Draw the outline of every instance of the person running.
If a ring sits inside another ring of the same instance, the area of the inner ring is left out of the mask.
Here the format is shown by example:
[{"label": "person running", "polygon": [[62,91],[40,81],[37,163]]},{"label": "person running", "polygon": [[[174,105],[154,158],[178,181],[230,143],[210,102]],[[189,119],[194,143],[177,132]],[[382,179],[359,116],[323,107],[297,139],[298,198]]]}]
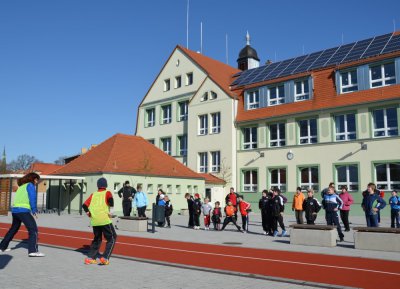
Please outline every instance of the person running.
[{"label": "person running", "polygon": [[295,215],[297,224],[303,224],[303,204],[305,197],[303,193],[302,192],[301,187],[297,187],[296,192],[296,193],[293,198],[292,209],[292,211],[295,211]]},{"label": "person running", "polygon": [[227,205],[225,208],[225,212],[226,216],[224,220],[223,225],[221,229],[221,231],[223,231],[227,225],[231,222],[235,225],[239,232],[243,232],[240,227],[240,226],[237,225],[235,215],[235,207],[233,206],[231,201],[229,200]]},{"label": "person running", "polygon": [[343,204],[343,203],[339,196],[335,194],[335,191],[333,186],[332,186],[328,188],[328,192],[324,195],[324,199],[322,201],[322,205],[325,210],[326,214],[326,217],[327,225],[334,225],[337,227],[337,231],[339,236],[339,242],[343,242],[344,240],[344,235],[342,232],[341,227],[339,222],[338,213],[337,215],[338,210],[342,208]]},{"label": "person running", "polygon": [[400,197],[398,196],[397,195],[397,191],[393,190],[391,196],[389,200],[389,203],[391,207],[391,228],[400,228],[400,224],[399,219],[400,219],[399,215],[400,207]]},{"label": "person running", "polygon": [[350,231],[349,220],[349,216],[350,208],[354,201],[353,197],[352,196],[348,191],[348,188],[345,184],[341,189],[341,194],[340,192],[339,196],[343,202],[343,205],[340,211],[340,217],[344,225],[345,229],[346,232]]},{"label": "person running", "polygon": [[145,192],[143,192],[142,187],[142,185],[138,184],[137,186],[137,190],[133,200],[134,206],[138,207],[137,208],[138,216],[140,218],[146,218],[146,216],[145,212],[147,207],[149,203],[148,198]]},{"label": "person running", "polygon": [[204,204],[202,204],[201,209],[204,216],[204,222],[205,230],[209,230],[209,228],[211,220],[211,215],[212,207],[210,203],[209,202],[209,198],[206,197],[204,200]]},{"label": "person running", "polygon": [[242,218],[242,228],[244,232],[248,232],[248,222],[249,224],[248,214],[251,207],[251,204],[245,201],[243,196],[239,196],[238,199],[239,205],[238,205]]},{"label": "person running", "polygon": [[319,212],[321,208],[321,204],[319,202],[314,196],[314,192],[312,188],[307,189],[307,195],[308,195],[307,199],[304,200],[303,205],[303,209],[305,213],[305,216],[307,224],[311,224],[314,225],[317,217],[317,213]]},{"label": "person running", "polygon": [[215,201],[215,206],[212,212],[212,220],[214,228],[214,230],[218,230],[220,229],[220,225],[222,216],[222,212],[221,210],[220,203],[218,200],[216,203]]},{"label": "person running", "polygon": [[376,185],[373,183],[369,183],[367,186],[367,190],[366,190],[368,194],[365,195],[362,202],[362,207],[365,213],[367,227],[378,227],[379,222],[378,221],[378,212],[386,206],[386,202],[380,197],[379,193],[376,193]]},{"label": "person running", "polygon": [[90,195],[89,197],[82,206],[88,217],[90,217],[94,236],[87,259],[85,257],[84,263],[88,265],[98,263],[96,259],[100,249],[103,235],[107,241],[104,253],[103,254],[99,261],[101,265],[108,265],[116,241],[117,235],[111,220],[114,204],[113,194],[107,190],[107,180],[103,177],[98,179],[97,184],[98,190]]},{"label": "person running", "polygon": [[274,188],[273,191],[273,195],[271,201],[272,224],[273,237],[274,236],[275,238],[278,234],[278,222],[282,230],[281,236],[283,237],[286,236],[286,232],[285,227],[283,220],[283,216],[284,206],[283,198],[278,194],[280,194],[280,190],[278,188]]},{"label": "person running", "polygon": [[37,173],[28,173],[17,181],[19,187],[15,193],[14,202],[11,212],[12,212],[12,223],[10,228],[4,237],[0,244],[0,252],[11,251],[8,247],[15,235],[19,230],[22,222],[28,230],[28,257],[43,257],[46,255],[38,251],[38,228],[35,219],[38,219],[36,186],[41,178]]},{"label": "person running", "polygon": [[118,191],[118,196],[123,199],[122,200],[123,214],[125,216],[130,216],[132,209],[132,201],[136,193],[136,190],[132,187],[131,187],[129,182],[127,179],[124,184],[122,188]]}]

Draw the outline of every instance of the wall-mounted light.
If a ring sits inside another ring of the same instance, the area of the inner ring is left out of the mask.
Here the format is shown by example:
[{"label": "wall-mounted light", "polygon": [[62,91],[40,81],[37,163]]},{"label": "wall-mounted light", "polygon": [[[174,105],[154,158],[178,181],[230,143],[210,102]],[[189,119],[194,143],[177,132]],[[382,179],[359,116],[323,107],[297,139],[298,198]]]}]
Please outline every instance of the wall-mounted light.
[{"label": "wall-mounted light", "polygon": [[360,142],[361,148],[359,149],[363,150],[367,150],[368,147],[367,144],[363,143],[365,142]]}]

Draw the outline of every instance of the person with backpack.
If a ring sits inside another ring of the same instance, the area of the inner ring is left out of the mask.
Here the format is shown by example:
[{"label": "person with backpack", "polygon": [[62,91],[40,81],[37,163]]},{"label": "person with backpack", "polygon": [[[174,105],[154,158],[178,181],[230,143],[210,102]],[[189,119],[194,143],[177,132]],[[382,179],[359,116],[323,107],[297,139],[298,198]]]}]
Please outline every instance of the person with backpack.
[{"label": "person with backpack", "polygon": [[200,196],[197,192],[194,197],[193,209],[194,213],[194,228],[195,230],[199,230],[200,228],[200,219],[202,204],[200,197]]},{"label": "person with backpack", "polygon": [[304,200],[303,205],[303,209],[305,213],[305,216],[307,224],[311,224],[314,225],[317,217],[317,213],[319,212],[321,208],[321,204],[319,202],[314,196],[314,192],[312,188],[307,189],[307,195],[308,197]]},{"label": "person with backpack", "polygon": [[379,222],[378,221],[378,212],[386,206],[386,202],[380,197],[379,193],[380,192],[376,190],[376,185],[373,183],[369,183],[366,192],[369,193],[365,195],[362,202],[362,207],[365,213],[367,227],[378,227]]},{"label": "person with backpack", "polygon": [[393,190],[391,196],[389,200],[389,203],[391,207],[391,228],[400,228],[400,224],[399,219],[400,219],[399,215],[400,207],[400,198],[397,194],[397,191]]}]

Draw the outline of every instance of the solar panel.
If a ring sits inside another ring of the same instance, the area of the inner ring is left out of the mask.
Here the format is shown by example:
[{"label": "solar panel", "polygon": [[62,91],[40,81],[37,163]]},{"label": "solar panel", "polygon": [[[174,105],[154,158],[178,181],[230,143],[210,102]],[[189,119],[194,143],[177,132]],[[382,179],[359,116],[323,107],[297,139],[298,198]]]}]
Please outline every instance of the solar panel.
[{"label": "solar panel", "polygon": [[318,52],[317,52],[310,54],[308,58],[298,67],[291,73],[293,74],[302,72],[307,71],[307,69],[324,51],[320,51]]},{"label": "solar panel", "polygon": [[349,44],[341,46],[331,58],[331,60],[330,58],[326,64],[325,62],[325,66],[334,65],[340,63],[349,52],[355,44],[353,43],[351,44]]},{"label": "solar panel", "polygon": [[277,66],[277,68],[267,76],[264,80],[276,78],[294,59],[288,59],[290,60],[281,61],[279,66]]},{"label": "solar panel", "polygon": [[341,63],[346,62],[352,61],[354,60],[358,60],[360,57],[364,52],[369,45],[373,40],[373,38],[371,38],[369,39],[360,41],[356,44],[348,55],[343,59]]},{"label": "solar panel", "polygon": [[400,50],[400,34],[398,35],[394,35],[387,44],[386,46],[381,53],[383,54],[392,52]]},{"label": "solar panel", "polygon": [[377,55],[379,55],[382,50],[387,43],[390,38],[392,34],[390,33],[391,34],[387,34],[380,36],[374,38],[374,39],[366,50],[361,57],[361,58],[365,58]]},{"label": "solar panel", "polygon": [[263,81],[263,80],[268,73],[278,64],[276,63],[272,63],[267,65],[266,66],[264,70],[263,70],[251,80],[252,82],[253,83]]},{"label": "solar panel", "polygon": [[307,70],[310,70],[316,68],[323,67],[327,61],[331,58],[338,49],[338,47],[336,47],[334,48],[328,49],[323,52],[318,59],[315,60],[313,64],[308,67]]},{"label": "solar panel", "polygon": [[286,75],[291,75],[291,72],[301,64],[308,56],[309,55],[304,55],[293,59],[293,61],[277,76],[279,77],[288,76]]},{"label": "solar panel", "polygon": [[248,81],[251,79],[252,75],[255,76],[258,72],[259,74],[260,69],[262,69],[265,67],[263,66],[258,68],[247,70],[250,73],[247,73],[244,77],[240,77],[240,81],[239,81],[238,85],[244,85],[252,82]]}]

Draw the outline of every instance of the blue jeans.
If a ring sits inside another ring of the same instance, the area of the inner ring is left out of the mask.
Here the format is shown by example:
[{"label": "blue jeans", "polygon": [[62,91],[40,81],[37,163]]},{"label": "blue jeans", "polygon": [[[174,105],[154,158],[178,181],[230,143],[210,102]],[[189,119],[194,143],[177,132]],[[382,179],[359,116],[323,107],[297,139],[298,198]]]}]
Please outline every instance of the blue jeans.
[{"label": "blue jeans", "polygon": [[12,213],[12,223],[11,227],[4,237],[0,244],[0,249],[3,250],[7,249],[10,243],[19,229],[22,222],[28,230],[29,237],[28,242],[28,253],[38,252],[37,239],[38,241],[38,230],[36,222],[34,218],[31,213]]},{"label": "blue jeans", "polygon": [[378,215],[376,214],[366,214],[366,217],[367,227],[378,227]]}]

